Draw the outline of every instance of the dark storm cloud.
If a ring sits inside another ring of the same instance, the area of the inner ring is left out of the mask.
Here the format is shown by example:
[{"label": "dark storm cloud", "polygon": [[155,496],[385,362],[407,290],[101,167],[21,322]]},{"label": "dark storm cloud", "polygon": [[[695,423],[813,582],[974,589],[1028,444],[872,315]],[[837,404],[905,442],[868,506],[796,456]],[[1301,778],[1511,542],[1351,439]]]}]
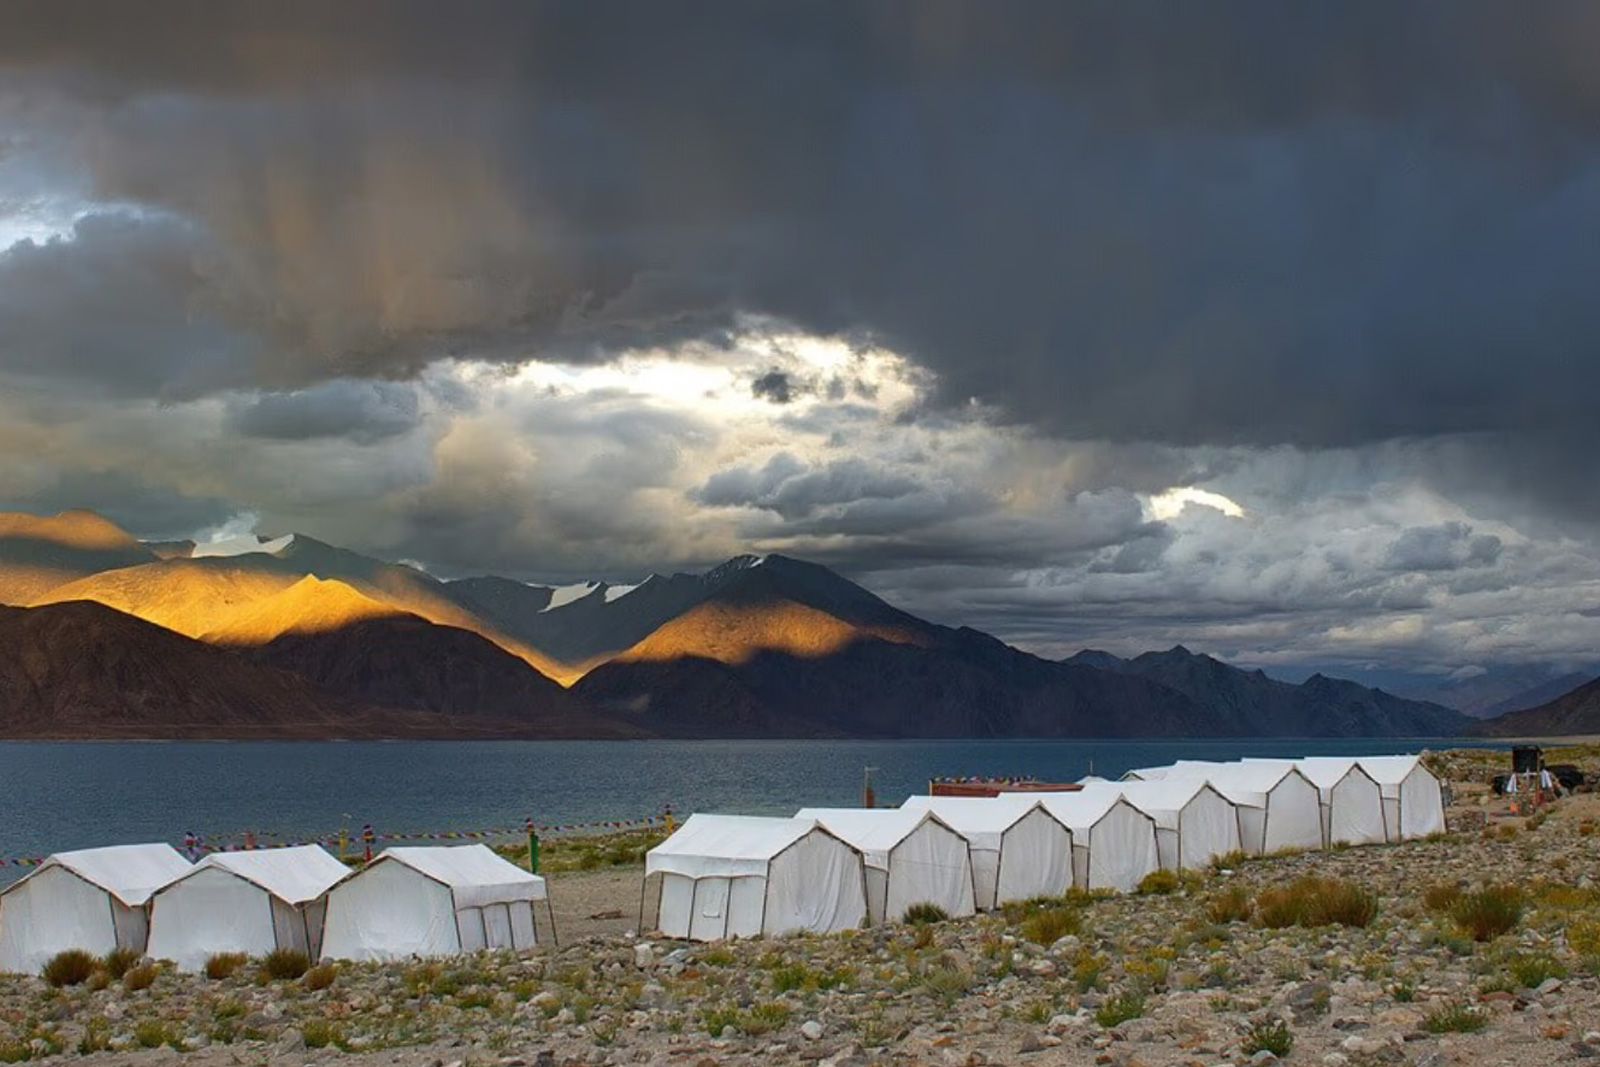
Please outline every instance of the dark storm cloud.
[{"label": "dark storm cloud", "polygon": [[252,345],[190,299],[200,289],[204,239],[191,224],[165,216],[100,215],[78,221],[70,239],[20,243],[0,252],[0,370],[30,378],[67,379],[78,387],[114,395],[153,395],[215,387],[237,377]]},{"label": "dark storm cloud", "polygon": [[[1464,433],[1501,435],[1503,462],[1530,466],[1522,487],[1573,508],[1590,507],[1600,324],[1588,282],[1600,272],[1599,13],[1591,3],[1112,4],[948,3],[618,5],[599,3],[86,4],[39,1],[8,7],[0,67],[25,94],[73,96],[103,116],[79,151],[101,198],[147,206],[193,231],[203,255],[148,249],[155,272],[107,270],[95,239],[64,247],[40,311],[0,295],[0,343],[62,321],[67,336],[0,353],[31,372],[102,373],[122,389],[230,379],[194,353],[220,351],[272,388],[361,376],[403,378],[440,354],[605,359],[619,347],[728,336],[738,311],[778,315],[812,331],[876,337],[938,373],[947,403],[976,397],[1056,435],[1177,445],[1294,442],[1315,447]],[[134,308],[132,334],[99,329]],[[268,355],[241,359],[242,335]]]},{"label": "dark storm cloud", "polygon": [[238,402],[229,413],[229,428],[241,436],[281,440],[301,440],[344,436],[359,444],[371,444],[412,431],[423,419],[415,389],[406,384],[340,380],[293,392],[260,394]]},{"label": "dark storm cloud", "polygon": [[755,379],[751,385],[752,396],[766,399],[775,404],[785,405],[793,401],[795,389],[789,375],[779,371],[771,371]]}]

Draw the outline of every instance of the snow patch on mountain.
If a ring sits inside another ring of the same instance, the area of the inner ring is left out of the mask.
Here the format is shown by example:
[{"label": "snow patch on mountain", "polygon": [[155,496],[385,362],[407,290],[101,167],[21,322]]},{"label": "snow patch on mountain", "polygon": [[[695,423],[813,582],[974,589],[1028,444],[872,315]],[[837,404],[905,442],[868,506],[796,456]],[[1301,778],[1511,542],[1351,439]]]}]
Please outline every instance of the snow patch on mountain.
[{"label": "snow patch on mountain", "polygon": [[289,547],[294,541],[295,535],[291,533],[274,539],[267,539],[254,535],[228,538],[195,545],[190,558],[213,557],[233,557],[251,554],[275,554]]}]

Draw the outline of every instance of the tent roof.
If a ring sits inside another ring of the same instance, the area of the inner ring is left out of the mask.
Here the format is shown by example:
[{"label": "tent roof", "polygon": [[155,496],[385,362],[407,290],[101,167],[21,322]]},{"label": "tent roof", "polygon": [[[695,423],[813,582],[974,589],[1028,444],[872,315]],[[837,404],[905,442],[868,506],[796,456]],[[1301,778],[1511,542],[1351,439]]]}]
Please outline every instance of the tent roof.
[{"label": "tent roof", "polygon": [[255,884],[285,902],[299,904],[314,900],[350,873],[350,869],[319,846],[308,845],[289,848],[213,853],[205,857],[186,877],[202,869],[213,867],[228,871]]},{"label": "tent roof", "polygon": [[1240,761],[1247,765],[1265,765],[1297,769],[1320,789],[1330,789],[1359,767],[1356,757],[1330,756],[1293,759],[1284,758],[1276,759],[1250,757]]},{"label": "tent roof", "polygon": [[956,832],[932,811],[908,809],[805,808],[797,812],[796,818],[813,820],[846,842],[861,850],[868,864],[877,867],[886,867],[889,853],[924,822],[931,821]]},{"label": "tent roof", "polygon": [[999,849],[1003,834],[1035,808],[1040,806],[1037,802],[1022,804],[989,797],[953,797],[912,795],[902,804],[904,810],[930,811],[975,846],[990,850]]},{"label": "tent roof", "polygon": [[[1364,756],[1359,758],[1358,763],[1381,785],[1397,785],[1421,766],[1421,757],[1417,754],[1406,755]],[[1424,773],[1432,774],[1422,767]]]},{"label": "tent roof", "polygon": [[1145,818],[1150,817],[1126,802],[1118,789],[1091,785],[1074,792],[1038,792],[1026,794],[1013,794],[1013,804],[1018,807],[1030,806],[1024,801],[1035,800],[1073,832],[1076,841],[1078,835],[1088,832],[1119,804],[1127,806]]},{"label": "tent roof", "polygon": [[1173,766],[1168,778],[1189,777],[1205,778],[1226,795],[1227,791],[1224,787],[1263,793],[1270,792],[1287,777],[1298,772],[1291,761],[1252,763],[1213,763],[1198,761],[1180,761]]},{"label": "tent roof", "polygon": [[40,872],[54,866],[63,867],[110,893],[127,906],[136,907],[145,903],[154,892],[189,871],[194,866],[175,849],[165,844],[135,844],[64,852],[52,854],[33,872],[10,888],[15,889]]},{"label": "tent roof", "polygon": [[692,877],[765,875],[771,859],[817,828],[815,822],[809,819],[758,817],[695,813],[666,840],[649,851],[646,858],[646,873],[674,873]]},{"label": "tent roof", "polygon": [[372,861],[393,860],[455,890],[463,906],[471,906],[478,901],[535,900],[546,897],[545,880],[507,861],[482,844],[450,847],[390,847]]},{"label": "tent roof", "polygon": [[1180,777],[1170,779],[1140,780],[1085,784],[1085,792],[1115,792],[1125,797],[1136,806],[1152,814],[1157,810],[1176,812],[1188,805],[1199,793],[1208,788],[1209,782],[1203,777]]}]

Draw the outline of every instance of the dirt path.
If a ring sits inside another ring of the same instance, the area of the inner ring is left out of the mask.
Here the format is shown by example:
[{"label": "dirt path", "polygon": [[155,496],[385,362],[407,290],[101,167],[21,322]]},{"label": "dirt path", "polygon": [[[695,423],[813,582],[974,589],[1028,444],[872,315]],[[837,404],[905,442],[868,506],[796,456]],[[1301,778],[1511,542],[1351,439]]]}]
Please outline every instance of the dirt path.
[{"label": "dirt path", "polygon": [[589,871],[556,873],[548,876],[548,887],[560,942],[564,946],[592,936],[616,937],[638,929],[641,885],[644,873],[642,867],[626,867]]}]

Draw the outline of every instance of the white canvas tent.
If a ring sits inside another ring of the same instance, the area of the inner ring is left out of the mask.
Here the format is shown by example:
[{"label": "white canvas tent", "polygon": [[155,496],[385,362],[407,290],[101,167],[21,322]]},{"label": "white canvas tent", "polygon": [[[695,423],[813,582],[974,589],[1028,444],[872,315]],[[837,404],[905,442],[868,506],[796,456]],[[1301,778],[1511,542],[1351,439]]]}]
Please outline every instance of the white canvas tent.
[{"label": "white canvas tent", "polygon": [[865,871],[861,852],[811,820],[694,814],[669,838],[646,854],[645,894],[652,878],[658,879],[657,927],[669,937],[702,940],[800,932],[827,933],[864,926],[868,915]]},{"label": "white canvas tent", "polygon": [[1133,890],[1146,875],[1160,868],[1155,820],[1132,805],[1115,790],[1087,790],[1076,792],[1013,794],[1000,798],[1020,807],[1036,800],[1072,832],[1074,886],[1089,889]]},{"label": "white canvas tent", "polygon": [[147,903],[152,893],[192,868],[190,863],[168,844],[139,844],[57,853],[0,894],[0,972],[36,973],[54,954],[73,948],[100,955],[120,947],[144,953],[149,932]]},{"label": "white canvas tent", "polygon": [[1422,837],[1445,831],[1446,827],[1442,790],[1439,781],[1422,763],[1420,755],[1393,755],[1361,758],[1357,762],[1378,784],[1382,792],[1387,836],[1390,842]]},{"label": "white canvas tent", "polygon": [[902,808],[932,812],[966,839],[969,845],[978,908],[988,910],[1009,902],[1063,894],[1072,884],[1072,832],[1038,802],[1023,806],[985,797],[942,797],[917,795],[907,798]]},{"label": "white canvas tent", "polygon": [[548,898],[544,879],[506,861],[483,844],[452,847],[394,847],[385,850],[369,864],[328,890],[321,957],[325,959],[384,960],[449,955],[486,949],[528,949],[536,944],[535,904]]},{"label": "white canvas tent", "polygon": [[1380,786],[1354,757],[1309,757],[1297,760],[1245,759],[1244,763],[1263,763],[1298,768],[1318,788],[1322,819],[1323,841],[1327,848],[1337,844],[1359,845],[1385,842],[1385,821]]},{"label": "white canvas tent", "polygon": [[932,812],[898,809],[810,808],[799,811],[796,818],[813,819],[862,853],[865,862],[869,916],[873,922],[900,921],[910,906],[922,903],[936,904],[952,917],[970,916],[976,911],[976,891],[968,841]]},{"label": "white canvas tent", "polygon": [[1243,849],[1251,854],[1262,855],[1285,849],[1320,849],[1323,840],[1320,791],[1304,774],[1295,768],[1267,764],[1178,761],[1169,768],[1164,780],[1184,778],[1203,778],[1239,808]]},{"label": "white canvas tent", "polygon": [[279,849],[213,853],[152,896],[148,955],[175,961],[181,970],[199,971],[214,953],[236,952],[258,957],[277,949],[297,950],[316,960],[320,951],[327,890],[352,872],[318,845]]},{"label": "white canvas tent", "polygon": [[1085,792],[1108,791],[1120,795],[1155,821],[1160,866],[1168,870],[1200,868],[1209,864],[1213,858],[1242,848],[1239,808],[1203,779],[1181,777],[1171,780],[1133,781],[1085,785]]}]

